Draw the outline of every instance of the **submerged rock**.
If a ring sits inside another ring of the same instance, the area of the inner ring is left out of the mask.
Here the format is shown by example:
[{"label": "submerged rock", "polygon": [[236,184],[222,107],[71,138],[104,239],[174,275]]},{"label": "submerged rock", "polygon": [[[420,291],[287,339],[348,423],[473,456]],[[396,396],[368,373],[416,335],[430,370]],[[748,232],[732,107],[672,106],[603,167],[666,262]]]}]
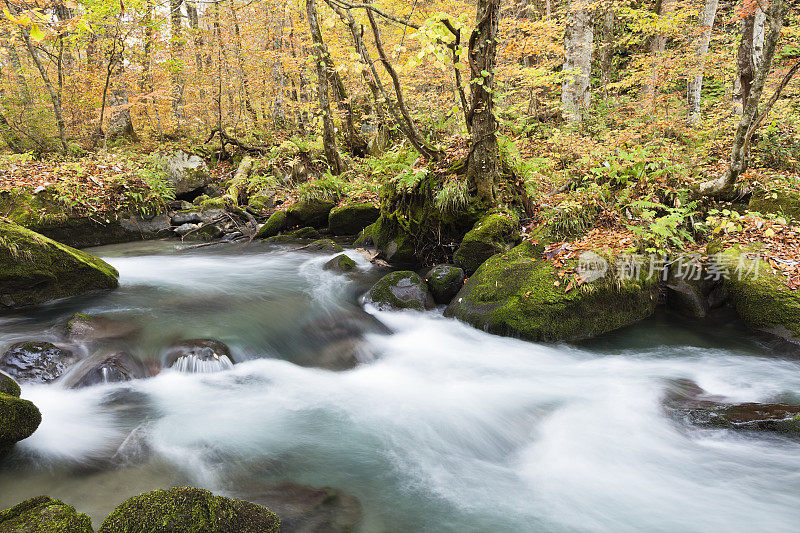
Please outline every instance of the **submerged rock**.
[{"label": "submerged rock", "polygon": [[449,265],[437,265],[429,270],[426,274],[425,278],[434,300],[438,304],[445,304],[449,303],[462,287],[465,279],[465,275],[463,269]]},{"label": "submerged rock", "polygon": [[286,532],[303,533],[328,533],[357,531],[362,518],[362,510],[359,502],[354,496],[332,488],[319,488],[289,483],[283,483],[276,486],[258,490],[252,494],[248,493],[248,497],[267,506],[281,517],[281,529]]},{"label": "submerged rock", "polygon": [[144,364],[127,352],[117,352],[109,354],[99,354],[82,361],[76,367],[65,380],[70,388],[81,388],[106,383],[115,383],[148,377],[150,373]]},{"label": "submerged rock", "polygon": [[709,254],[714,254],[716,260],[729,268],[730,274],[724,282],[724,287],[728,291],[730,300],[740,316],[750,327],[764,331],[793,342],[800,343],[800,291],[791,291],[787,286],[785,277],[774,271],[766,261],[758,257],[761,252],[759,245],[753,245],[743,249],[738,245],[716,253],[712,246],[709,250]]},{"label": "submerged rock", "polygon": [[397,271],[385,276],[374,285],[364,297],[364,304],[372,305],[383,311],[392,310],[414,309],[420,311],[433,308],[434,304],[433,299],[423,279],[413,271]]},{"label": "submerged rock", "polygon": [[16,443],[29,437],[36,431],[41,422],[41,415],[37,407],[31,402],[10,394],[0,393],[0,457],[4,456]]},{"label": "submerged rock", "polygon": [[49,342],[21,342],[12,345],[0,358],[0,369],[19,381],[44,382],[49,382],[58,378],[80,358],[69,350],[62,349]]},{"label": "submerged rock", "polygon": [[348,273],[356,270],[357,266],[356,262],[345,254],[340,254],[328,261],[323,265],[323,269],[340,273]]},{"label": "submerged rock", "polygon": [[[657,303],[657,280],[643,275],[636,279],[617,279],[611,271],[568,291],[551,262],[542,258],[542,248],[526,242],[507,253],[495,255],[485,262],[466,283],[444,312],[446,316],[454,317],[491,333],[519,337],[535,341],[554,341],[587,339],[635,323],[652,315]],[[572,260],[568,265],[577,267],[577,260]]]},{"label": "submerged rock", "polygon": [[136,496],[119,505],[103,522],[99,530],[100,533],[120,533],[147,532],[174,533],[276,533],[280,531],[280,521],[277,515],[268,509],[254,503],[217,496],[206,490],[188,487],[180,487],[167,490],[157,490]]},{"label": "submerged rock", "polygon": [[0,533],[93,533],[90,517],[76,512],[75,508],[58,500],[54,500],[46,496],[40,496],[28,500],[0,513]]},{"label": "submerged rock", "polygon": [[379,208],[370,203],[350,203],[335,208],[330,211],[328,219],[328,229],[336,235],[353,235],[357,234],[362,230],[376,221],[380,214]]},{"label": "submerged rock", "polygon": [[495,254],[508,250],[522,240],[518,230],[518,220],[513,215],[496,213],[487,216],[482,219],[464,236],[460,245],[453,257],[454,262],[464,269],[465,274],[470,275],[476,271],[481,264]]},{"label": "submerged rock", "polygon": [[195,373],[208,373],[220,371],[233,367],[234,361],[228,346],[216,339],[192,339],[180,342],[168,348],[163,357],[165,367],[172,368],[182,372]]},{"label": "submerged rock", "polygon": [[181,196],[203,188],[209,185],[212,179],[210,172],[204,160],[197,155],[193,155],[183,151],[178,151],[168,158],[166,162],[169,183],[174,189],[175,196]]},{"label": "submerged rock", "polygon": [[12,223],[0,222],[0,307],[21,307],[33,305],[90,291],[114,289],[118,286],[118,271],[100,259],[80,250],[74,249]]},{"label": "submerged rock", "polygon": [[101,316],[96,316],[80,313],[76,313],[69,321],[65,327],[67,338],[71,341],[93,341],[124,338],[132,335],[139,331],[139,325],[131,322],[125,322]]},{"label": "submerged rock", "polygon": [[16,397],[19,397],[21,393],[21,389],[14,379],[2,372],[0,372],[0,394],[4,394]]},{"label": "submerged rock", "polygon": [[316,198],[308,198],[295,203],[286,210],[286,222],[289,227],[300,225],[316,228],[323,228],[327,226],[329,214],[334,206],[334,202]]},{"label": "submerged rock", "polygon": [[710,395],[695,383],[685,379],[671,381],[664,399],[664,405],[676,417],[691,424],[703,427],[755,431],[763,431],[781,434],[800,439],[800,406],[780,403],[732,403],[723,397]]}]

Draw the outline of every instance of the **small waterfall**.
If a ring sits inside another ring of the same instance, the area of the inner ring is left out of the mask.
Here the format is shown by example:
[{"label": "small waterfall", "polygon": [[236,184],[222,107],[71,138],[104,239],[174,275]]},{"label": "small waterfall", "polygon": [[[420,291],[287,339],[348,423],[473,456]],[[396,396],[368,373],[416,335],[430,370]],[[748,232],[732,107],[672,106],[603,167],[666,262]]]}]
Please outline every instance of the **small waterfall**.
[{"label": "small waterfall", "polygon": [[229,357],[225,355],[219,356],[215,354],[213,358],[201,358],[194,355],[190,355],[179,357],[171,367],[179,372],[190,373],[214,373],[233,368],[234,364]]},{"label": "small waterfall", "polygon": [[102,382],[105,383],[109,383],[110,381],[110,370],[107,366],[103,366],[101,369]]}]

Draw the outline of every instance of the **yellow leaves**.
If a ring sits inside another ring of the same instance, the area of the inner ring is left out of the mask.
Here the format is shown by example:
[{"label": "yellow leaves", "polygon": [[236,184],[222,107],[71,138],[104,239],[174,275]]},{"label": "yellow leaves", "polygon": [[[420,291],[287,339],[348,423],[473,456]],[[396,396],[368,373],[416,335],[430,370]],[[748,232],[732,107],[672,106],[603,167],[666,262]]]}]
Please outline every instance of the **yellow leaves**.
[{"label": "yellow leaves", "polygon": [[46,36],[45,34],[37,24],[32,24],[30,31],[30,36],[33,41],[37,43],[41,42]]}]

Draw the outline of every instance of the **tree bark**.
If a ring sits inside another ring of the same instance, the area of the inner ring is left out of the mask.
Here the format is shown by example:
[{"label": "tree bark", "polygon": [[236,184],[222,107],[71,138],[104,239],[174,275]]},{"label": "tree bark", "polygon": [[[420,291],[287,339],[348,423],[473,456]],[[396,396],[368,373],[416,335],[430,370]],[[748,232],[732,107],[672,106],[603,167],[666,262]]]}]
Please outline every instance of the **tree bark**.
[{"label": "tree bark", "polygon": [[613,3],[609,1],[606,3],[603,15],[602,32],[602,39],[603,43],[601,53],[600,67],[601,69],[601,85],[603,89],[604,98],[608,99],[608,92],[607,85],[611,82],[615,43],[614,39],[615,13]]},{"label": "tree bark", "polygon": [[184,40],[181,21],[181,5],[183,0],[169,0],[171,28],[170,48],[171,74],[170,78],[171,82],[172,114],[180,127],[183,123],[185,118],[184,99],[185,75],[183,63]]},{"label": "tree bark", "polygon": [[497,122],[494,113],[494,101],[493,97],[496,51],[498,35],[501,0],[478,0],[476,19],[477,25],[470,38],[467,52],[471,75],[471,105],[467,121],[470,125],[472,144],[467,163],[467,177],[479,201],[486,205],[492,205],[495,201],[494,187],[502,172],[502,166],[496,134]]},{"label": "tree bark", "polygon": [[[661,59],[666,49],[667,39],[667,35],[663,33],[657,33],[652,37],[650,45],[651,60],[652,60],[649,79],[647,79],[642,87],[641,95],[643,100],[650,101],[650,105],[651,109],[655,109],[657,88],[660,77],[661,63]],[[676,0],[659,0],[657,4],[657,12],[660,18],[664,18],[674,13]]]},{"label": "tree bark", "polygon": [[700,16],[698,23],[699,34],[695,39],[695,72],[689,81],[687,92],[688,122],[695,125],[700,119],[700,101],[703,79],[703,73],[705,64],[705,60],[708,50],[717,9],[718,5],[718,0],[706,0],[704,9]]},{"label": "tree bark", "polygon": [[589,10],[589,0],[569,0],[569,12],[565,36],[565,59],[562,70],[564,77],[562,88],[562,109],[565,120],[570,123],[576,123],[582,121],[586,109],[591,101],[590,82],[593,36],[593,27]]},{"label": "tree bark", "polygon": [[[56,120],[61,148],[62,153],[67,154],[68,148],[65,132],[65,125],[63,117],[61,95],[56,89],[51,80],[44,65],[38,55],[31,39],[28,29],[24,27],[20,27],[20,33],[28,51],[30,56],[38,70],[48,92],[54,112]],[[6,5],[12,14],[18,14],[17,7],[8,0],[5,0]]]},{"label": "tree bark", "polygon": [[719,178],[701,184],[698,189],[699,195],[712,195],[724,197],[732,197],[736,195],[735,184],[740,175],[747,169],[747,141],[758,121],[758,108],[767,77],[769,73],[783,25],[783,20],[787,10],[783,0],[772,0],[766,12],[766,20],[770,29],[765,37],[762,58],[756,69],[755,75],[740,119],[734,137],[729,167],[727,172]]},{"label": "tree bark", "polygon": [[323,142],[324,152],[332,174],[339,174],[343,171],[341,158],[336,145],[336,140],[329,95],[328,77],[325,56],[326,52],[319,24],[315,0],[306,0],[306,9],[313,46],[313,51],[316,67],[318,83],[318,97],[323,127]]}]

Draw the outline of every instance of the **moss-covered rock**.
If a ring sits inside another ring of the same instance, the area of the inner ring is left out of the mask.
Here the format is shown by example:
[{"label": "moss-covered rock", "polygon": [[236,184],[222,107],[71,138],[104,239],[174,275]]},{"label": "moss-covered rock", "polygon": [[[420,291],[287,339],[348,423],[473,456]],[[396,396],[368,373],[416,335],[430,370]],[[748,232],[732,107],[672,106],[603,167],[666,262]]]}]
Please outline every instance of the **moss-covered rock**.
[{"label": "moss-covered rock", "polygon": [[289,232],[264,239],[264,243],[277,244],[288,244],[307,243],[310,241],[320,240],[321,236],[319,232],[313,228],[306,227]]},{"label": "moss-covered rock", "polygon": [[75,508],[60,501],[52,499],[46,496],[40,496],[28,500],[0,513],[0,533],[92,533],[93,531],[90,518],[85,514],[78,514]]},{"label": "moss-covered rock", "polygon": [[320,239],[315,241],[308,245],[306,249],[314,251],[318,251],[322,252],[331,253],[342,252],[343,250],[342,246],[329,239]]},{"label": "moss-covered rock", "polygon": [[219,196],[221,197],[209,198],[201,202],[200,205],[201,209],[204,210],[225,209],[228,201],[228,198],[224,196]]},{"label": "moss-covered rock", "polygon": [[519,221],[515,216],[504,213],[495,213],[487,216],[480,220],[463,238],[453,257],[455,263],[463,268],[467,275],[474,273],[483,262],[493,255],[509,249],[520,242],[521,238],[518,228]]},{"label": "moss-covered rock", "polygon": [[[651,315],[657,303],[657,279],[642,276],[637,279],[618,279],[613,271],[565,292],[566,288],[550,261],[542,259],[542,247],[525,242],[506,253],[497,254],[485,262],[466,283],[447,308],[444,315],[457,318],[485,331],[537,341],[554,341],[587,339],[635,323]],[[567,266],[576,267],[578,261],[572,260]]]},{"label": "moss-covered rock", "polygon": [[429,270],[426,274],[425,278],[434,300],[438,304],[445,304],[449,303],[462,287],[465,279],[465,275],[463,269],[450,265],[437,265]]},{"label": "moss-covered rock", "polygon": [[0,456],[4,455],[15,443],[31,436],[41,423],[41,415],[38,409],[32,402],[4,393],[0,393]]},{"label": "moss-covered rock", "polygon": [[256,237],[262,239],[275,236],[282,230],[283,230],[286,224],[286,213],[283,211],[276,211],[270,216],[264,224],[260,227]]},{"label": "moss-covered rock", "polygon": [[118,320],[104,316],[92,315],[81,313],[75,313],[64,326],[65,334],[70,341],[92,341],[124,338],[132,335],[139,331],[139,325],[133,322]]},{"label": "moss-covered rock", "polygon": [[800,220],[800,191],[793,191],[785,190],[775,194],[771,191],[758,191],[753,194],[748,207],[749,211],[754,211],[766,214],[772,213],[779,214],[791,219]]},{"label": "moss-covered rock", "polygon": [[335,204],[334,202],[317,198],[309,198],[298,201],[291,206],[286,210],[287,224],[290,227],[299,225],[317,228],[323,228],[327,226],[328,222],[328,217]]},{"label": "moss-covered rock", "polygon": [[724,282],[724,287],[728,290],[730,300],[735,307],[739,315],[750,327],[768,332],[794,342],[800,342],[800,291],[789,291],[786,278],[773,270],[767,262],[759,257],[761,250],[759,246],[755,244],[744,248],[737,245],[719,252],[715,247],[709,247],[709,252],[720,265],[727,269],[728,275]]},{"label": "moss-covered rock", "polygon": [[377,223],[373,223],[362,230],[358,235],[356,239],[353,244],[357,247],[365,247],[374,245],[373,234]]},{"label": "moss-covered rock", "polygon": [[371,236],[373,244],[382,253],[386,260],[398,265],[405,265],[417,263],[417,261],[414,237],[399,220],[397,214],[392,214],[388,215],[382,215],[371,227]]},{"label": "moss-covered rock", "polygon": [[353,235],[358,234],[361,230],[375,222],[378,218],[380,214],[379,208],[370,203],[350,203],[335,208],[330,211],[328,222],[329,230],[336,235]]},{"label": "moss-covered rock", "polygon": [[0,222],[0,306],[8,308],[20,307],[38,304],[51,300],[75,295],[94,290],[104,290],[113,289],[118,286],[118,272],[102,260],[87,253],[67,246],[12,223]]},{"label": "moss-covered rock", "polygon": [[346,255],[344,254],[340,254],[328,261],[323,265],[323,269],[326,270],[342,273],[346,273],[351,272],[357,269],[356,262]]},{"label": "moss-covered rock", "polygon": [[0,372],[0,394],[4,394],[16,397],[18,398],[21,394],[21,390],[19,386],[13,378],[2,372]]},{"label": "moss-covered rock", "polygon": [[258,194],[250,197],[248,201],[248,207],[257,212],[263,212],[273,208],[274,206],[274,195],[262,194]]},{"label": "moss-covered rock", "polygon": [[210,172],[205,162],[201,157],[182,151],[178,151],[167,158],[166,163],[168,174],[168,181],[173,188],[176,196],[183,195],[204,187],[210,184],[212,180]]},{"label": "moss-covered rock", "polygon": [[168,490],[157,490],[131,498],[116,508],[103,522],[99,531],[103,533],[134,533],[149,532],[172,533],[266,533],[280,531],[280,519],[267,508],[249,502],[217,496],[205,490],[187,487],[181,487]]},{"label": "moss-covered rock", "polygon": [[421,311],[432,308],[434,304],[433,299],[423,279],[413,271],[398,271],[389,274],[380,279],[367,293],[364,297],[364,304],[374,306],[380,310],[395,310],[412,309]]}]

